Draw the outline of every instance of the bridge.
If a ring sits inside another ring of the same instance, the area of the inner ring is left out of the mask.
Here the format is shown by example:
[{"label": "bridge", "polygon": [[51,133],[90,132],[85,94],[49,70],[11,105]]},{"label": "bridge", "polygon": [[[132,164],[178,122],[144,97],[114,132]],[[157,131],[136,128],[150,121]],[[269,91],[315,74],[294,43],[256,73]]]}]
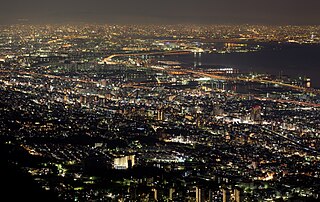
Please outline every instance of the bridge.
[{"label": "bridge", "polygon": [[[298,86],[281,82],[281,81],[252,78],[240,78],[228,77],[215,74],[211,73],[209,73],[187,69],[182,69],[179,71],[183,72],[210,78],[220,80],[238,81],[251,82],[264,83],[268,83],[285,87],[304,92],[312,93],[316,94],[320,94],[320,90]],[[107,64],[117,64],[117,63],[111,60],[115,58],[116,57],[124,57],[150,55],[178,55],[194,53],[201,53],[205,51],[202,48],[192,47],[191,48],[182,50],[164,51],[147,52],[133,53],[124,53],[114,54],[107,57],[103,59],[103,62]]]},{"label": "bridge", "polygon": [[193,48],[189,49],[180,50],[164,51],[147,52],[133,53],[124,53],[114,54],[107,57],[102,60],[104,63],[109,64],[117,64],[111,60],[117,57],[129,57],[133,56],[134,57],[141,56],[158,55],[178,55],[194,53],[200,53],[204,52],[204,50],[200,48]]},{"label": "bridge", "polygon": [[304,92],[318,94],[320,94],[320,91],[316,89],[299,86],[291,84],[284,83],[280,81],[272,80],[261,79],[255,78],[242,78],[228,77],[215,74],[211,73],[207,73],[199,71],[185,69],[181,70],[187,73],[191,73],[197,75],[214,79],[218,80],[237,81],[251,82],[262,83],[268,83],[285,87],[299,91]]}]

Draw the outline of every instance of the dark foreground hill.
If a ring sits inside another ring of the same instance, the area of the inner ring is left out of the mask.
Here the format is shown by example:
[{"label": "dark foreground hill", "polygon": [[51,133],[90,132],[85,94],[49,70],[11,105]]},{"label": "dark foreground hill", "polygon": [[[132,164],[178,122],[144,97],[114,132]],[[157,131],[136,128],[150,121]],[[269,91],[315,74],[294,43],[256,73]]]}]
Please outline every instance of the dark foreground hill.
[{"label": "dark foreground hill", "polygon": [[31,201],[35,202],[39,201],[43,202],[44,201],[49,202],[58,201],[62,201],[57,198],[56,193],[46,191],[40,187],[40,185],[35,182],[32,177],[22,172],[22,170],[15,165],[11,163],[12,157],[10,153],[11,146],[6,144],[0,143],[0,160],[1,170],[0,174],[1,192],[0,201]]}]

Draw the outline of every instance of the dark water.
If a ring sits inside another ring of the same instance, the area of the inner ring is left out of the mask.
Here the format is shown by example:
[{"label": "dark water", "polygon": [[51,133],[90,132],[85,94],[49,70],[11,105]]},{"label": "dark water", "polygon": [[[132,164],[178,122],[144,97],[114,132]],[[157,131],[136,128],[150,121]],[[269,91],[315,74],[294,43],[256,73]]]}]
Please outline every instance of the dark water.
[{"label": "dark water", "polygon": [[[201,57],[201,61],[202,65],[219,65],[237,68],[242,72],[247,72],[251,71],[261,73],[267,73],[275,75],[279,75],[280,73],[295,78],[302,76],[311,78],[311,85],[316,88],[320,88],[320,45],[302,45],[288,44],[282,45],[276,44],[278,45],[266,45],[262,50],[255,52],[223,54],[203,54]],[[184,55],[180,56],[170,57],[185,64],[192,65],[194,64],[194,59],[193,55]]]}]

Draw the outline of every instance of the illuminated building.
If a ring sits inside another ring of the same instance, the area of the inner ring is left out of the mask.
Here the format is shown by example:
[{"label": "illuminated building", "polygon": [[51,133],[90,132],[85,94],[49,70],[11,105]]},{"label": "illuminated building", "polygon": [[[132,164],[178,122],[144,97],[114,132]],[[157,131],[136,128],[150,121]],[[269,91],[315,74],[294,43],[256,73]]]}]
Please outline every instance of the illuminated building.
[{"label": "illuminated building", "polygon": [[227,188],[223,188],[222,193],[223,191],[223,202],[229,202],[230,200],[230,192]]},{"label": "illuminated building", "polygon": [[173,200],[173,194],[175,190],[174,188],[170,188],[169,193],[169,200]]},{"label": "illuminated building", "polygon": [[164,118],[164,113],[162,109],[158,109],[157,112],[157,120],[162,121]]},{"label": "illuminated building", "polygon": [[311,79],[309,78],[307,78],[305,79],[306,83],[306,87],[309,88],[311,87]]},{"label": "illuminated building", "polygon": [[122,170],[124,169],[128,169],[132,168],[135,164],[135,156],[133,155],[129,155],[131,156],[127,156],[116,158],[114,159],[114,163],[113,165],[114,169],[118,169]]},{"label": "illuminated building", "polygon": [[204,200],[204,193],[203,189],[197,186],[196,189],[196,202],[203,202]]},{"label": "illuminated building", "polygon": [[237,187],[234,189],[234,194],[235,202],[239,202],[243,201],[242,196],[242,192],[241,188]]},{"label": "illuminated building", "polygon": [[158,193],[156,189],[154,187],[152,190],[154,194],[154,200],[157,201],[158,201]]}]

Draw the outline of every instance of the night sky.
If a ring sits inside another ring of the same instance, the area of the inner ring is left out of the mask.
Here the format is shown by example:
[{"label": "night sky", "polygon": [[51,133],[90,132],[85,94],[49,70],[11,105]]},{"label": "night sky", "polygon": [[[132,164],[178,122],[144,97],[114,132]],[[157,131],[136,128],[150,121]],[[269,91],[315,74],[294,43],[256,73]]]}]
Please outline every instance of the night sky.
[{"label": "night sky", "polygon": [[191,0],[164,0],[160,1],[152,0],[51,0],[0,0],[1,5],[0,18],[0,23],[4,24],[20,22],[20,19],[27,19],[32,23],[61,23],[84,22],[109,23],[167,23],[171,24],[178,23],[226,24],[242,24],[246,23],[253,24],[320,24],[320,1],[314,0]]}]

